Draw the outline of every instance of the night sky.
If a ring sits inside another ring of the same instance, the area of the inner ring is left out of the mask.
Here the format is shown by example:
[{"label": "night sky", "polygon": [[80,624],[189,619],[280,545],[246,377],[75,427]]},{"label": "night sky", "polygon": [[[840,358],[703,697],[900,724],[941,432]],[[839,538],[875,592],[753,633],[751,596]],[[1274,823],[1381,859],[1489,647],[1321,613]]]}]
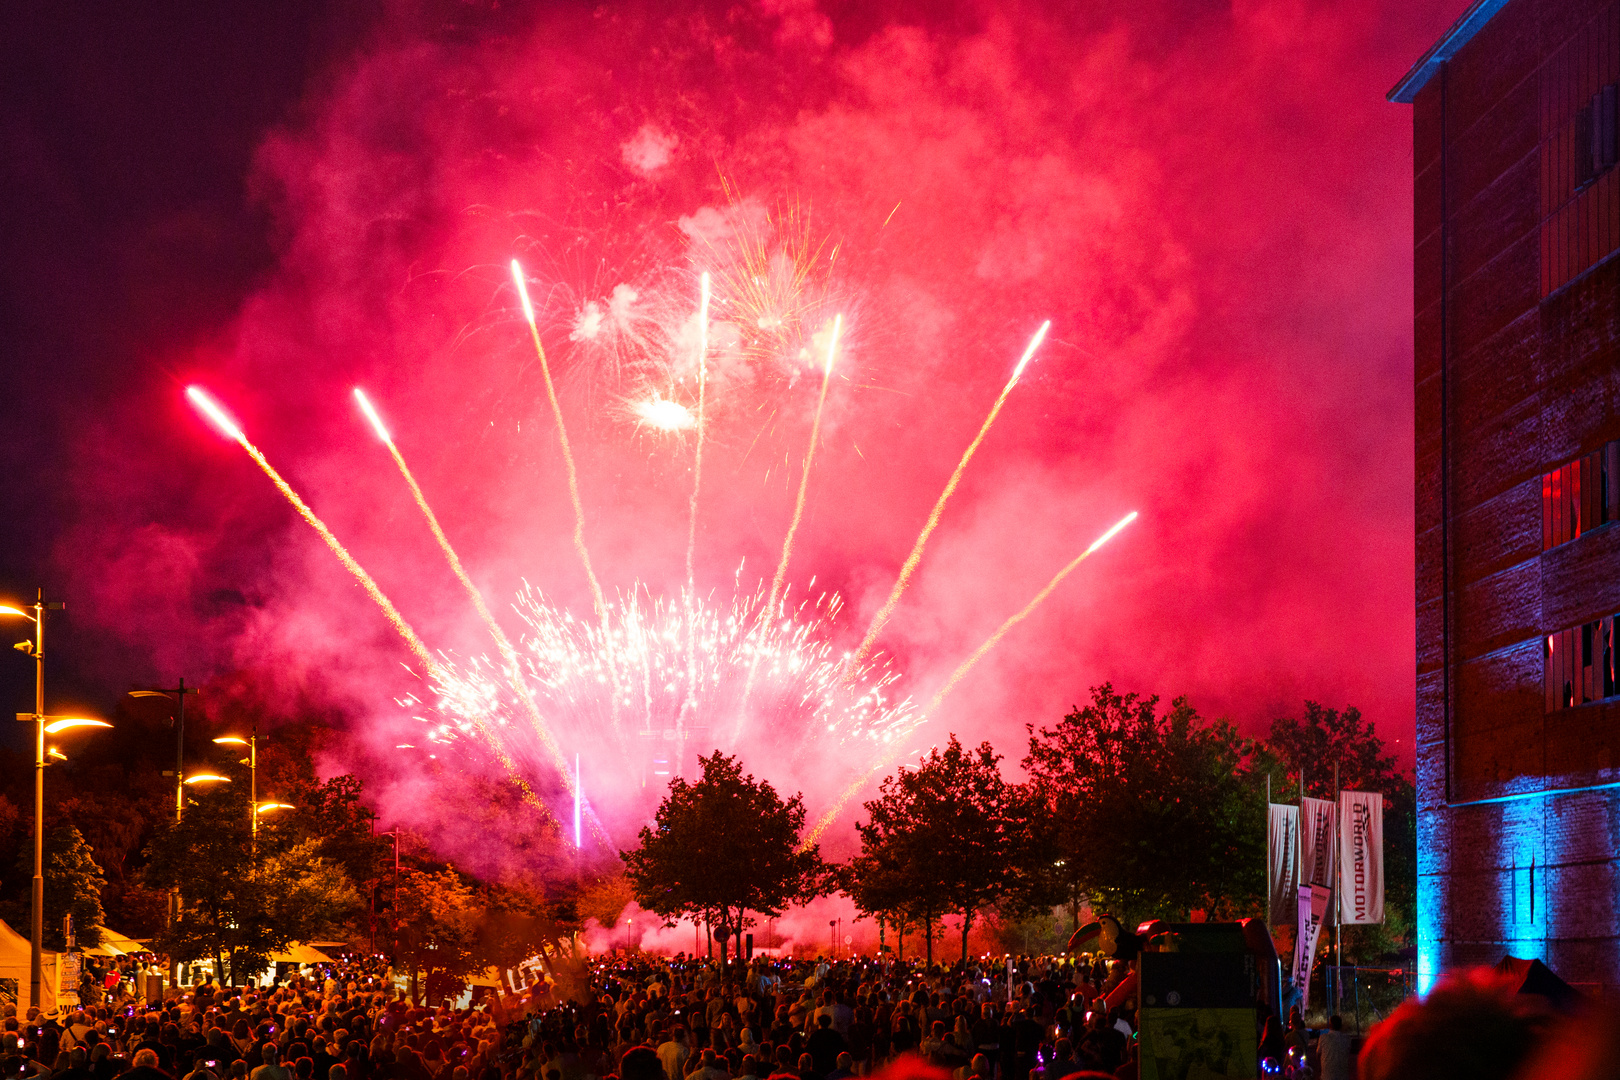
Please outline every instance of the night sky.
[{"label": "night sky", "polygon": [[[436,649],[490,651],[387,457],[353,415],[351,386],[373,393],[473,575],[514,633],[508,599],[523,580],[588,611],[550,413],[505,270],[515,254],[533,278],[580,468],[592,552],[609,586],[680,587],[690,444],[635,428],[623,405],[646,387],[635,357],[572,338],[580,311],[630,284],[649,319],[686,309],[707,244],[738,222],[791,222],[836,259],[825,286],[850,325],[791,578],[843,594],[851,615],[834,636],[857,641],[934,499],[1035,325],[1052,318],[1052,336],[970,469],[883,644],[922,697],[1060,566],[1128,509],[1143,514],[976,671],[927,730],[990,738],[1016,760],[1026,724],[1055,716],[1100,683],[1191,700],[1253,733],[1307,699],[1362,707],[1409,762],[1413,711],[1410,111],[1382,96],[1463,8],[1461,0],[1409,3],[824,4],[759,0],[751,5],[138,5],[124,12],[21,3],[0,16],[0,339],[6,382],[0,401],[0,595],[27,600],[40,583],[70,606],[53,624],[49,706],[111,712],[124,689],[180,676],[217,687],[213,710],[338,719],[383,748],[409,723],[394,700],[413,687],[397,637],[243,453],[201,423],[181,395],[192,380],[213,389]],[[817,383],[791,359],[717,362],[697,573],[713,589],[769,573],[791,507]],[[31,706],[31,664],[8,651],[0,686],[18,710]]]}]

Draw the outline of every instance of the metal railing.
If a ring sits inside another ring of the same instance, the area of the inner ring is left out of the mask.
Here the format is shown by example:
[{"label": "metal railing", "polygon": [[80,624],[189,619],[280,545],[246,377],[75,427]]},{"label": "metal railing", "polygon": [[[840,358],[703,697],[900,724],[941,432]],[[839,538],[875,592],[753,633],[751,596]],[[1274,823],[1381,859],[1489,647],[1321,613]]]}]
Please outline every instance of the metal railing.
[{"label": "metal railing", "polygon": [[1416,970],[1407,967],[1328,965],[1325,970],[1328,986],[1327,1000],[1333,1004],[1331,1010],[1344,1017],[1348,1027],[1353,1016],[1355,1031],[1365,1031],[1414,994],[1416,989]]}]

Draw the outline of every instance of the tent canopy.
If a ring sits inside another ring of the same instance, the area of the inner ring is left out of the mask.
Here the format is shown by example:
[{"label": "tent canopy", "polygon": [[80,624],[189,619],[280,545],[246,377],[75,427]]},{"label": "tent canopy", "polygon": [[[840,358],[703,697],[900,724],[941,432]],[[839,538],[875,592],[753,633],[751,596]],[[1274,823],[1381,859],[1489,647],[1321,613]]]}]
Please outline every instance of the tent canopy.
[{"label": "tent canopy", "polygon": [[272,961],[279,963],[291,963],[305,965],[323,963],[333,963],[332,959],[324,953],[310,945],[298,942],[294,942],[289,944],[286,950],[271,955]]},{"label": "tent canopy", "polygon": [[101,944],[93,949],[87,948],[82,951],[92,955],[116,956],[149,951],[141,942],[103,926],[98,926],[101,936]]},{"label": "tent canopy", "polygon": [[1493,969],[1503,975],[1518,994],[1535,994],[1547,998],[1558,1010],[1566,1010],[1576,1006],[1584,999],[1581,994],[1549,969],[1541,960],[1521,958],[1507,955]]}]

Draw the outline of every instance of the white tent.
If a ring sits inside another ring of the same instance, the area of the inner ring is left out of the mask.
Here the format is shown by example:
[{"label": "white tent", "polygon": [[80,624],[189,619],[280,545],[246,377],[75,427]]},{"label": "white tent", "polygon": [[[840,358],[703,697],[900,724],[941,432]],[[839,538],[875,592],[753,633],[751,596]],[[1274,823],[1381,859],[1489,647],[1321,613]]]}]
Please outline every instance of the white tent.
[{"label": "white tent", "polygon": [[102,926],[98,926],[101,936],[101,944],[94,948],[86,948],[82,950],[88,955],[113,957],[145,951],[149,951],[143,943]]},{"label": "white tent", "polygon": [[[31,942],[0,920],[0,980],[16,980],[19,1006],[26,1006],[31,986]],[[47,950],[42,953],[42,972],[41,1001],[37,1003],[42,1010],[48,1012],[57,1008],[58,954]]]}]

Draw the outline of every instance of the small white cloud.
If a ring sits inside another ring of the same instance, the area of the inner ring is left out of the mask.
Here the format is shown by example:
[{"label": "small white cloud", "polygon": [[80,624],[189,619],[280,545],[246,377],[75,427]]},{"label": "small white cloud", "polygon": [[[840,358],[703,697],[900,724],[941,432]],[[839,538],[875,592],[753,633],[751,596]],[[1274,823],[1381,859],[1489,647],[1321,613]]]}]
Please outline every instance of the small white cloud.
[{"label": "small white cloud", "polygon": [[641,127],[635,135],[621,145],[622,156],[626,165],[642,176],[650,176],[669,163],[678,144],[678,138],[673,134],[665,133],[655,126],[648,124]]}]

